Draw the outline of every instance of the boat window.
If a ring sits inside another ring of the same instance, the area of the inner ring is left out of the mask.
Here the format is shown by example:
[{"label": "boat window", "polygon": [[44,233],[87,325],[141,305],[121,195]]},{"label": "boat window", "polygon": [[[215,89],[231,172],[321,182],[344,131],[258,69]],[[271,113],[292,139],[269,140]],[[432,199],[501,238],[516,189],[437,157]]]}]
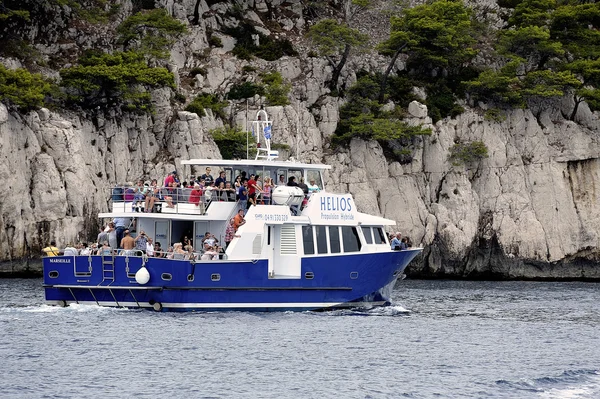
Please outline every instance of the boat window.
[{"label": "boat window", "polygon": [[374,227],[373,230],[374,240],[375,244],[386,244],[386,239],[385,234],[382,227]]},{"label": "boat window", "polygon": [[324,226],[316,226],[315,229],[316,229],[317,245],[317,252],[320,254],[327,253],[327,244],[326,231],[326,227]]},{"label": "boat window", "polygon": [[339,227],[337,226],[329,226],[329,231],[330,243],[331,253],[340,253],[341,251],[340,239],[339,232]]},{"label": "boat window", "polygon": [[365,237],[366,243],[368,244],[372,244],[373,242],[372,234],[371,231],[371,227],[368,227],[362,226],[362,231]]},{"label": "boat window", "polygon": [[313,231],[312,226],[302,226],[302,232],[304,247],[304,254],[309,255],[311,255],[315,253],[314,246]]},{"label": "boat window", "polygon": [[357,230],[355,227],[347,226],[342,226],[342,232],[343,244],[344,252],[357,252],[361,250],[361,245]]},{"label": "boat window", "polygon": [[312,180],[314,180],[316,185],[322,190],[323,189],[323,185],[320,171],[316,170],[307,170],[307,178],[305,182],[307,184]]}]

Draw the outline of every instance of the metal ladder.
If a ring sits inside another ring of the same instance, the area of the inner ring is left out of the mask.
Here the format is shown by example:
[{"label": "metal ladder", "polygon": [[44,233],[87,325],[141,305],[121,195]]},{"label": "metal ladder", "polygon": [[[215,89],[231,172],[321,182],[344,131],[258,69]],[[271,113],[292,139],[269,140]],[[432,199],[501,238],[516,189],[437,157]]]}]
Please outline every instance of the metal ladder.
[{"label": "metal ladder", "polygon": [[102,265],[103,279],[100,285],[109,285],[113,283],[115,278],[115,268],[114,263],[115,259],[113,254],[109,255],[104,254],[101,256],[102,260]]}]

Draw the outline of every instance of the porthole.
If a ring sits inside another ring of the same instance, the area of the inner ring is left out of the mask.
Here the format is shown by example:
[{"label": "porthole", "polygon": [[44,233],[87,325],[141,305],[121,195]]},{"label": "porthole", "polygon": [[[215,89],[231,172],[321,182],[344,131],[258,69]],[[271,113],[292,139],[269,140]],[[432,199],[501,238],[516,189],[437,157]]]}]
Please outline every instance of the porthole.
[{"label": "porthole", "polygon": [[214,281],[220,281],[220,274],[216,273],[215,274],[211,274],[211,280]]},{"label": "porthole", "polygon": [[172,275],[169,273],[162,273],[161,277],[163,279],[161,280],[167,281],[171,281],[172,279]]},{"label": "porthole", "polygon": [[305,279],[310,280],[312,280],[314,277],[314,273],[312,272],[306,272],[305,275]]},{"label": "porthole", "polygon": [[358,277],[358,272],[351,272],[350,274],[350,278],[353,279],[357,279]]},{"label": "porthole", "polygon": [[52,278],[57,278],[59,276],[59,272],[57,271],[50,271],[49,273],[49,277]]}]

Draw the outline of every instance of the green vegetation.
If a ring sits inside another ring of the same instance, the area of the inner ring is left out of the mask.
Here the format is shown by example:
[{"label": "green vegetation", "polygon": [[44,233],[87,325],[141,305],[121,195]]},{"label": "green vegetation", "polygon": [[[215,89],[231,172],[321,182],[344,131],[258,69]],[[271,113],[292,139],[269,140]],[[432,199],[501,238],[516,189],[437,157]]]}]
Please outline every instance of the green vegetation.
[{"label": "green vegetation", "polygon": [[51,82],[44,78],[39,74],[33,74],[24,69],[9,70],[0,63],[0,101],[14,105],[22,111],[26,111],[44,106],[51,95],[56,94],[56,86]]},{"label": "green vegetation", "polygon": [[[404,115],[400,108],[389,111],[383,111],[382,106],[377,100],[380,88],[381,75],[372,75],[360,73],[357,82],[347,92],[347,103],[340,108],[340,120],[332,140],[333,145],[343,145],[351,141],[355,137],[367,140],[376,140],[382,145],[387,156],[402,162],[410,162],[410,150],[415,136],[431,134],[431,130],[416,126],[410,126],[401,120]],[[407,93],[396,92],[397,98],[410,98]]]},{"label": "green vegetation", "polygon": [[230,104],[226,101],[220,101],[216,95],[212,94],[204,93],[200,93],[185,109],[186,111],[195,113],[201,117],[206,116],[205,109],[211,109],[214,115],[223,119],[227,118],[224,112],[224,108]]},{"label": "green vegetation", "polygon": [[265,94],[265,88],[261,85],[250,82],[245,82],[237,85],[233,85],[227,95],[227,98],[233,100],[237,100],[249,98],[253,98],[256,94],[261,96]]},{"label": "green vegetation", "polygon": [[152,112],[153,108],[150,99],[150,95],[146,92],[147,88],[164,86],[175,88],[173,74],[165,68],[149,67],[142,53],[130,52],[119,52],[112,54],[105,54],[97,52],[88,52],[81,57],[79,61],[80,65],[61,70],[62,84],[66,91],[68,101],[84,108],[91,109],[98,107],[105,108],[120,106],[129,111],[142,112]]},{"label": "green vegetation", "polygon": [[291,84],[284,82],[283,78],[279,72],[272,72],[261,74],[261,79],[265,86],[265,90],[264,94],[266,98],[268,105],[275,106],[281,106],[289,104],[288,94],[291,89]]},{"label": "green vegetation", "polygon": [[519,2],[508,2],[502,4],[513,9],[507,19],[507,28],[499,32],[498,39],[494,44],[494,48],[503,59],[507,60],[503,67],[496,70],[483,70],[481,74],[467,83],[468,89],[474,100],[493,101],[509,106],[534,107],[541,100],[558,99],[566,95],[572,95],[575,105],[570,115],[570,119],[574,119],[581,102],[587,101],[592,110],[600,110],[600,71],[600,33],[599,29],[600,5],[596,2],[545,0],[526,0]]},{"label": "green vegetation", "polygon": [[[223,159],[246,159],[246,147],[247,143],[253,144],[252,137],[248,138],[249,133],[240,129],[239,127],[227,127],[211,130],[210,132],[221,153]],[[255,148],[250,148],[250,157],[254,157],[256,150]]]},{"label": "green vegetation", "polygon": [[310,28],[308,34],[309,38],[317,48],[320,55],[325,57],[333,68],[332,75],[329,86],[332,91],[336,90],[341,72],[349,56],[352,49],[360,49],[364,47],[368,41],[368,36],[359,32],[358,30],[350,28],[347,24],[338,22],[333,19],[323,19]]},{"label": "green vegetation", "polygon": [[161,59],[165,59],[169,57],[168,51],[177,37],[187,32],[185,25],[169,15],[166,10],[162,9],[149,10],[141,11],[127,18],[117,29],[119,36],[119,43],[123,44],[126,49],[135,50],[140,52],[152,58]]},{"label": "green vegetation", "polygon": [[479,161],[482,159],[488,157],[488,150],[485,144],[481,141],[472,141],[474,142],[462,143],[455,143],[450,149],[449,161],[455,166],[466,165]]},{"label": "green vegetation", "polygon": [[[284,56],[297,56],[298,54],[293,48],[292,44],[286,39],[276,40],[257,31],[251,23],[243,22],[236,27],[232,27],[224,29],[224,33],[228,34],[236,39],[236,44],[232,52],[236,56],[241,59],[250,60],[254,56],[261,58],[268,61],[274,61]],[[258,37],[258,46],[254,42],[253,35]]]}]

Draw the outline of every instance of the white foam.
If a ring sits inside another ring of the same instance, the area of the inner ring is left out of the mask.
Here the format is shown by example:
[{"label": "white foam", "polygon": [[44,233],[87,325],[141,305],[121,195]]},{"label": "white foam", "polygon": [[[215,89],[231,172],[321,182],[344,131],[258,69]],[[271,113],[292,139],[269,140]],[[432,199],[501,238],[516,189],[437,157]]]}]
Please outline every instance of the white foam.
[{"label": "white foam", "polygon": [[562,388],[553,388],[544,390],[539,396],[546,399],[596,399],[600,397],[600,374],[597,373],[592,375],[587,376],[586,380],[576,386],[573,385]]}]

